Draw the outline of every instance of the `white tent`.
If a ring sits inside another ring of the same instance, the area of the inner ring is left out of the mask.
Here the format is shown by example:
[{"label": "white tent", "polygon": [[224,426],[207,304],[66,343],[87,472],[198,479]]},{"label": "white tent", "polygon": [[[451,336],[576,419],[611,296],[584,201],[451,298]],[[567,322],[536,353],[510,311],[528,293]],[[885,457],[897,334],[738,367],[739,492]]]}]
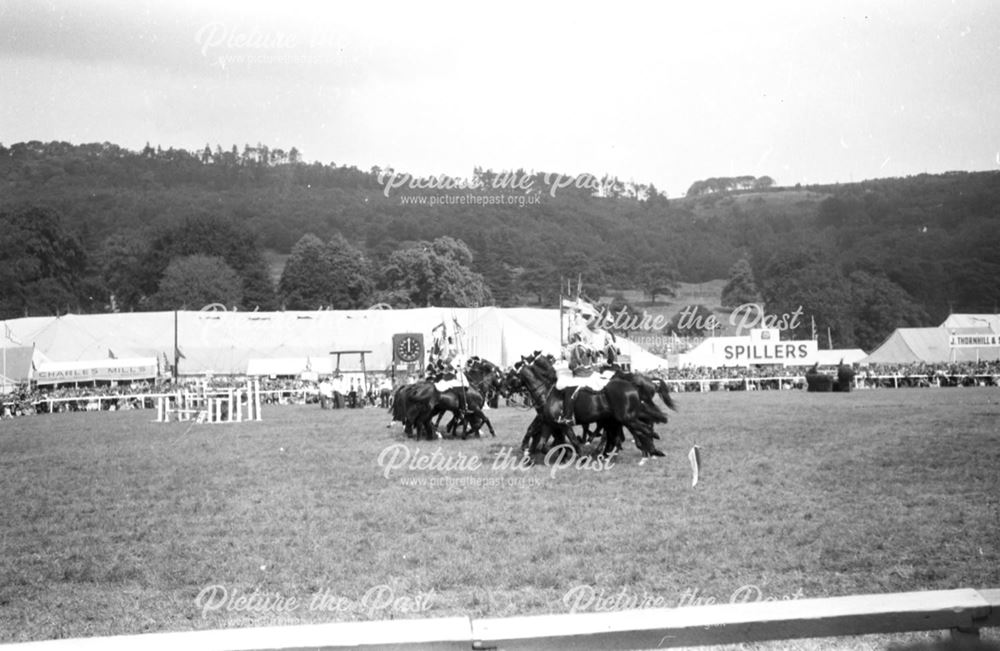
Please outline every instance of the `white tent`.
[{"label": "white tent", "polygon": [[289,376],[298,377],[304,374],[313,373],[319,375],[332,375],[335,365],[333,359],[328,356],[313,359],[308,357],[260,359],[254,358],[248,361],[246,374],[252,376]]},{"label": "white tent", "polygon": [[898,328],[875,350],[866,358],[866,362],[878,364],[976,362],[987,360],[1000,360],[1000,336],[987,327],[971,328],[958,328],[931,327],[931,328]]},{"label": "white tent", "polygon": [[952,329],[987,328],[990,332],[1000,334],[1000,314],[952,314],[941,324],[941,328]]},{"label": "white tent", "polygon": [[[174,362],[175,320],[179,373],[183,375],[221,374],[247,374],[251,360],[311,360],[315,370],[337,350],[365,350],[367,371],[384,371],[392,364],[392,335],[398,333],[423,333],[426,348],[430,348],[432,331],[443,322],[468,355],[476,355],[505,367],[535,350],[558,355],[560,351],[560,312],[556,309],[516,308],[430,308],[386,310],[263,312],[156,312],[23,318],[6,322],[16,338],[57,362],[108,360],[112,358],[156,358],[163,369]],[[621,338],[618,343],[637,371],[667,367],[666,361]],[[344,356],[342,371],[360,371],[359,356]]]}]

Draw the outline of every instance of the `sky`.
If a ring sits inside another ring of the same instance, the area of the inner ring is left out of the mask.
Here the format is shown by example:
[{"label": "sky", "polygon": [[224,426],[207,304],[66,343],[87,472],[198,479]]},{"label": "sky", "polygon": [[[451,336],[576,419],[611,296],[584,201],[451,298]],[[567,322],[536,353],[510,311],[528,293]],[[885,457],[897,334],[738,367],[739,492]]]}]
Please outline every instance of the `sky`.
[{"label": "sky", "polygon": [[111,142],[137,151],[147,144],[196,150],[246,144],[299,150],[306,161],[394,169],[420,176],[470,177],[474,168],[618,176],[621,180],[653,184],[672,197],[681,196],[694,181],[716,176],[769,175],[780,185],[841,182],[958,170],[1000,170],[1000,4],[991,0],[671,2],[560,3],[358,2],[189,2],[0,0],[0,143],[30,141]]}]

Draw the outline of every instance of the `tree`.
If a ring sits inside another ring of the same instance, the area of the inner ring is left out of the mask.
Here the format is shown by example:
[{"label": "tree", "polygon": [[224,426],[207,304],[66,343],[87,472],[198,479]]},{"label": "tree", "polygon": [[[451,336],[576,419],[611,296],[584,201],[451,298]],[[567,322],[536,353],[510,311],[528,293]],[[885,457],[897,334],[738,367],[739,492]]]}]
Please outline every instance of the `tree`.
[{"label": "tree", "polygon": [[721,304],[725,307],[733,308],[748,303],[761,303],[761,297],[757,287],[749,260],[744,255],[730,269],[729,279],[722,292],[721,299]]},{"label": "tree", "polygon": [[147,242],[135,232],[121,232],[109,236],[104,242],[97,256],[100,276],[107,291],[114,311],[129,311],[141,308],[146,297],[155,292],[155,288],[150,288],[143,285],[145,267],[149,253]]},{"label": "tree", "polygon": [[898,327],[911,327],[925,325],[929,319],[926,312],[900,287],[884,276],[871,274],[863,271],[856,271],[850,275],[851,299],[854,315],[855,326],[853,337],[855,344],[865,350],[872,350],[883,341]]},{"label": "tree", "polygon": [[555,267],[546,259],[532,259],[521,271],[516,280],[518,286],[524,291],[537,297],[538,304],[543,305],[555,302],[559,289],[559,277]]},{"label": "tree", "polygon": [[87,270],[87,258],[81,243],[63,228],[61,216],[53,210],[36,206],[31,206],[0,212],[0,314],[5,318],[37,314],[49,314],[69,311],[88,298],[81,287]]},{"label": "tree", "polygon": [[305,234],[295,246],[285,266],[279,284],[279,292],[287,308],[310,310],[328,307],[335,309],[355,309],[368,307],[372,301],[374,289],[371,266],[359,249],[350,244],[339,232],[326,244],[313,234]]},{"label": "tree", "polygon": [[472,254],[463,241],[443,236],[431,242],[421,241],[411,247],[395,251],[390,255],[382,275],[382,290],[394,292],[398,299],[404,297],[415,306],[474,307],[491,304],[492,296],[481,275],[472,271],[466,265],[472,262]]},{"label": "tree", "polygon": [[669,297],[675,296],[678,285],[678,273],[672,266],[666,263],[653,263],[644,267],[641,280],[643,289],[650,297],[651,302],[655,303],[657,295]]},{"label": "tree", "polygon": [[152,279],[147,284],[157,285],[169,262],[175,258],[193,255],[200,255],[220,258],[237,273],[241,281],[241,305],[246,308],[267,310],[276,307],[274,291],[266,262],[253,233],[245,226],[233,220],[210,214],[201,214],[185,218],[180,224],[161,231],[151,242],[146,274]]},{"label": "tree", "polygon": [[811,339],[811,323],[814,318],[818,330],[822,332],[828,329],[837,347],[855,346],[855,318],[852,306],[850,284],[833,261],[814,255],[806,249],[793,249],[776,253],[764,268],[761,291],[768,314],[777,315],[791,314],[799,308],[803,316],[797,329],[781,335],[789,339]]},{"label": "tree", "polygon": [[368,307],[375,288],[371,266],[360,250],[349,243],[339,232],[325,246],[331,274],[329,298],[329,305],[335,309],[355,309]]},{"label": "tree", "polygon": [[301,237],[294,247],[286,263],[279,282],[278,291],[286,308],[296,310],[314,310],[326,306],[330,292],[330,282],[333,277],[333,269],[324,242],[310,232]]},{"label": "tree", "polygon": [[213,303],[220,303],[227,306],[236,306],[242,302],[242,283],[237,273],[220,258],[201,255],[193,255],[176,258],[170,262],[159,284],[159,290],[153,301],[162,309],[197,309]]},{"label": "tree", "polygon": [[713,330],[713,326],[718,327],[721,323],[709,309],[703,305],[699,304],[695,306],[687,306],[672,317],[668,325],[667,330],[683,336],[701,336]]}]

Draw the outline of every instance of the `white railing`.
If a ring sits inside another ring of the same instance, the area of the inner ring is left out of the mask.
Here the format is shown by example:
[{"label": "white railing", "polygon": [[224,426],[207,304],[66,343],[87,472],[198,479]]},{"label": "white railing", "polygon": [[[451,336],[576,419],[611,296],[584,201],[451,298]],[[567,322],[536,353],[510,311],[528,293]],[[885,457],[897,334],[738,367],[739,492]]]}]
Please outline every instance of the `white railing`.
[{"label": "white railing", "polygon": [[1000,590],[952,590],[851,596],[801,600],[629,610],[614,612],[544,615],[498,618],[453,617],[433,619],[376,621],[144,634],[112,637],[67,639],[0,645],[4,651],[108,651],[178,649],[186,651],[211,651],[383,649],[525,650],[530,649],[643,649],[730,644],[762,641],[947,630],[954,636],[976,637],[980,628],[1000,626]]}]

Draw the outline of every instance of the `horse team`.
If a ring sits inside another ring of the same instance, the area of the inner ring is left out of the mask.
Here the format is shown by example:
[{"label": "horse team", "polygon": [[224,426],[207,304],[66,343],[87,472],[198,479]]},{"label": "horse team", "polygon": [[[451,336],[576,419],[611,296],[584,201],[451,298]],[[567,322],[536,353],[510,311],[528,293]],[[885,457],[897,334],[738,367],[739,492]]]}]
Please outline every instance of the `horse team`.
[{"label": "horse team", "polygon": [[[495,431],[483,408],[497,396],[510,398],[520,393],[537,413],[523,436],[521,448],[523,456],[530,457],[558,445],[568,453],[579,454],[588,444],[593,454],[612,457],[623,449],[627,429],[645,460],[664,454],[655,447],[655,424],[667,423],[667,414],[654,400],[658,396],[667,409],[677,409],[664,380],[612,366],[588,370],[582,372],[603,372],[605,380],[596,385],[581,378],[577,380],[561,378],[552,357],[536,352],[504,371],[487,360],[473,358],[454,373],[463,373],[464,381],[449,386],[431,378],[398,387],[395,391],[391,409],[394,421],[403,422],[407,436],[431,439],[438,437],[438,427],[445,413],[453,414],[445,432],[457,437],[458,427],[462,428],[462,438],[475,434],[485,425],[494,437]],[[577,435],[575,426],[582,426],[582,433]]]}]

